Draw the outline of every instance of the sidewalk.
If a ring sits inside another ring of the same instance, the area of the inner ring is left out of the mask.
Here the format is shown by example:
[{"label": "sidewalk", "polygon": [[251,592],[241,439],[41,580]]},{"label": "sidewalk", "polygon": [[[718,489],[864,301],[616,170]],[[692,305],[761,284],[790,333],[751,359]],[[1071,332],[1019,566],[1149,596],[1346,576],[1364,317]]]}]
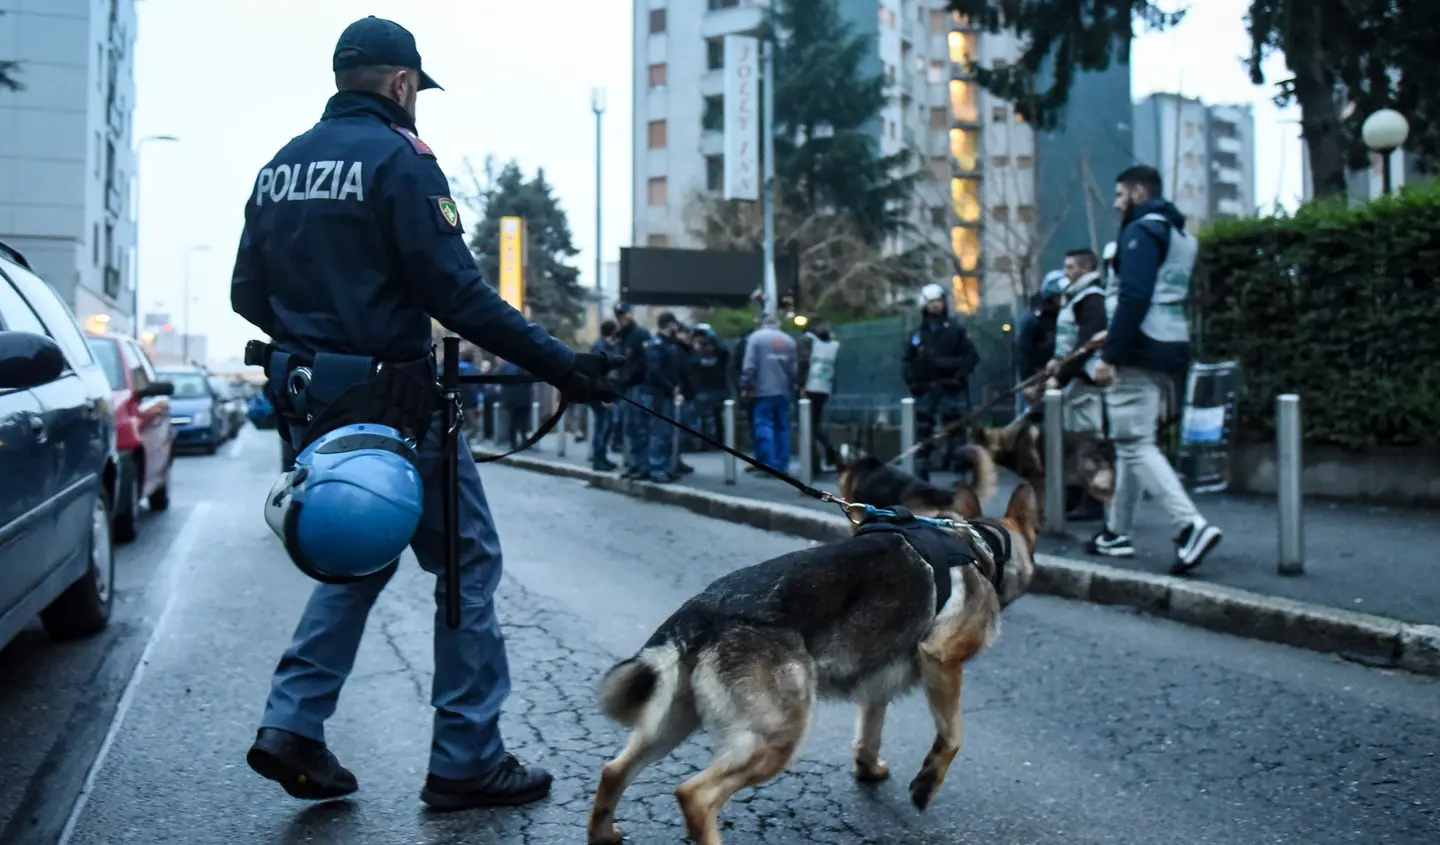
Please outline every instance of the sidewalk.
[{"label": "sidewalk", "polygon": [[[1225,531],[1224,541],[1188,579],[1345,610],[1361,612],[1414,623],[1440,624],[1440,512],[1307,500],[1304,512],[1305,574],[1286,578],[1276,573],[1278,533],[1274,498],[1205,493],[1195,499],[1204,516]],[[1099,523],[1069,524],[1066,537],[1042,536],[1039,550],[1047,554],[1157,574],[1168,573],[1173,545],[1162,515],[1152,503],[1143,502],[1133,535],[1138,555],[1130,560],[1090,557],[1083,550],[1084,541],[1100,527]],[[683,459],[697,470],[674,485],[710,492],[831,512],[836,509],[807,498],[778,480],[745,471],[738,461],[736,484],[724,484],[721,452],[687,453]],[[565,458],[557,456],[557,439],[553,435],[526,454],[588,468],[588,443],[569,442]],[[994,500],[985,503],[987,514],[1002,509],[1017,479],[1005,472]],[[833,490],[834,475],[821,475],[813,486]],[[933,480],[943,486],[953,480],[939,473]]]}]

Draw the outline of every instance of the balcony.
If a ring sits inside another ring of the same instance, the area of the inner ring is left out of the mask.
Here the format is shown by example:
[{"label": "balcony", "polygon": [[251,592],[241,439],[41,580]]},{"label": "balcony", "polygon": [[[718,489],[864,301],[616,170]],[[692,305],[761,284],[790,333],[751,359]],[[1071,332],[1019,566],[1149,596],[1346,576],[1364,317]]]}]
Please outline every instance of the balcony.
[{"label": "balcony", "polygon": [[107,125],[113,137],[118,139],[123,137],[125,133],[126,123],[126,115],[116,102],[111,102],[108,107],[107,114]]},{"label": "balcony", "polygon": [[117,187],[112,184],[106,187],[105,194],[105,209],[107,213],[118,219],[123,216],[124,211],[121,193]]},{"label": "balcony", "polygon": [[1215,209],[1218,215],[1225,215],[1233,217],[1242,217],[1248,212],[1238,199],[1228,198],[1220,199],[1215,202]]},{"label": "balcony", "polygon": [[1220,152],[1239,156],[1242,151],[1242,145],[1241,141],[1238,137],[1228,136],[1215,137],[1213,143],[1215,149]]},{"label": "balcony", "polygon": [[763,24],[764,9],[756,5],[743,4],[734,6],[707,10],[702,19],[701,37],[706,39],[718,37],[728,34],[751,34]]},{"label": "balcony", "polygon": [[1243,171],[1238,168],[1230,168],[1217,166],[1214,170],[1214,181],[1222,184],[1239,186],[1243,183],[1244,177]]}]

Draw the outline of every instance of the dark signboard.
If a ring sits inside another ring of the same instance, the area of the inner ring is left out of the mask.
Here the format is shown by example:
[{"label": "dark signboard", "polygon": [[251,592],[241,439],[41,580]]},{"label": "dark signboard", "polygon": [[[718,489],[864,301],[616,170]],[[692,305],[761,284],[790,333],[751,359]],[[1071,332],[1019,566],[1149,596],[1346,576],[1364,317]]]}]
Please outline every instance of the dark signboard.
[{"label": "dark signboard", "polygon": [[[749,303],[753,292],[763,287],[763,252],[753,252],[637,247],[621,248],[620,269],[620,298],[632,304],[713,307],[742,307]],[[798,261],[794,255],[781,253],[776,259],[777,292],[780,298],[794,297],[798,279]]]}]

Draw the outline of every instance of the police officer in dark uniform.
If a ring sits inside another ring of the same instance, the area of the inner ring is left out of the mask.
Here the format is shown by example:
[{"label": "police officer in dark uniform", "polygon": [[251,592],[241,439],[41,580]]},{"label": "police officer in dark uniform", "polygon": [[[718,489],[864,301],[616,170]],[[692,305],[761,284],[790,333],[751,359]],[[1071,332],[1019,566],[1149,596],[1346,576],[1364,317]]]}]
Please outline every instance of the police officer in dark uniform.
[{"label": "police officer in dark uniform", "polygon": [[[592,356],[575,353],[499,298],[483,280],[467,247],[458,209],[433,151],[416,135],[415,110],[417,91],[440,87],[423,71],[413,36],[398,24],[372,16],[353,23],[340,37],[333,58],[337,89],[316,126],[290,141],[260,170],[249,198],[232,281],[232,308],[271,337],[278,361],[313,361],[304,368],[270,365],[270,391],[283,399],[291,438],[340,394],[390,366],[419,372],[434,384],[431,315],[467,340],[521,366],[579,403],[602,395],[603,366]],[[528,803],[548,795],[552,775],[508,755],[499,730],[500,710],[510,690],[507,657],[492,598],[501,577],[501,549],[475,463],[461,449],[459,460],[461,623],[454,631],[443,623],[444,582],[437,577],[433,740],[423,800],[437,810]],[[298,798],[324,801],[355,792],[358,782],[325,745],[324,726],[352,669],[368,612],[395,569],[393,565],[357,583],[317,585],[278,668],[248,764]],[[410,546],[426,572],[443,571],[445,546],[440,465],[443,438],[438,407],[417,447],[424,484],[423,514]]]}]

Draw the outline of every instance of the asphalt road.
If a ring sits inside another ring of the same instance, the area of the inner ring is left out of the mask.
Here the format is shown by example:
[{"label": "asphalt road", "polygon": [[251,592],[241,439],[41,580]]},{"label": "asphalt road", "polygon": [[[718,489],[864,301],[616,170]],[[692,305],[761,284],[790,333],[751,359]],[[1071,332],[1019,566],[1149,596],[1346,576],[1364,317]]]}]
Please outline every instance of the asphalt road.
[{"label": "asphalt road", "polygon": [[[251,773],[243,762],[273,669],[309,589],[263,526],[258,505],[274,476],[278,450],[265,434],[246,431],[235,454],[185,460],[178,474],[186,504],[144,526],[154,529],[122,558],[122,613],[106,638],[61,648],[31,637],[0,654],[0,782],[7,843],[54,843],[87,769],[108,729],[111,738],[67,833],[65,843],[527,843],[579,842],[598,770],[623,739],[593,704],[594,682],[616,657],[630,653],[677,604],[722,572],[795,548],[800,541],[509,468],[483,468],[507,553],[507,577],[498,600],[509,643],[515,690],[504,727],[512,750],[557,772],[556,791],[548,802],[523,810],[431,815],[417,801],[428,750],[433,582],[408,561],[375,608],[356,670],[329,730],[334,749],[361,779],[361,791],[350,801],[307,807]],[[1308,843],[1436,843],[1440,836],[1440,682],[1353,665],[1299,650],[1231,638],[1114,610],[1032,595],[1009,609],[1001,641],[966,674],[966,746],[928,814],[911,808],[904,788],[934,734],[918,696],[890,710],[884,755],[897,776],[874,790],[856,786],[847,775],[853,710],[825,705],[796,764],[775,782],[737,796],[723,814],[729,843]],[[679,842],[683,832],[671,790],[705,762],[705,742],[699,738],[641,777],[621,805],[618,818],[633,843]],[[121,702],[130,668],[150,642],[142,674]]]}]

